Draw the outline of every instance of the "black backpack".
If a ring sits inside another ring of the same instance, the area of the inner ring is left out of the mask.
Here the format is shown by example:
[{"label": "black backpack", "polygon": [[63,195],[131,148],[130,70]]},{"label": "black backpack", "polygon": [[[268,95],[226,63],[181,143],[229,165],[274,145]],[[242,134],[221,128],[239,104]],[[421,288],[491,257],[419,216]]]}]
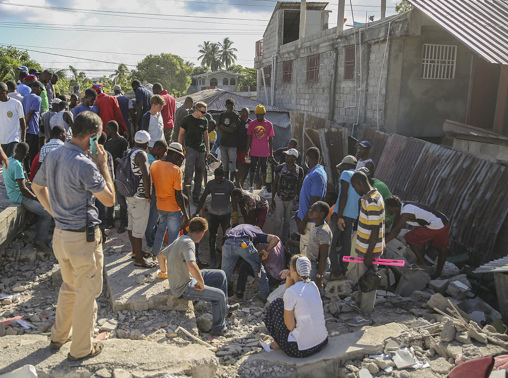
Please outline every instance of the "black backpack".
[{"label": "black backpack", "polygon": [[131,164],[131,154],[139,149],[133,149],[125,152],[122,158],[117,158],[116,160],[118,164],[116,169],[116,173],[115,182],[118,192],[125,197],[133,197],[137,192],[140,180],[140,177],[134,174]]}]

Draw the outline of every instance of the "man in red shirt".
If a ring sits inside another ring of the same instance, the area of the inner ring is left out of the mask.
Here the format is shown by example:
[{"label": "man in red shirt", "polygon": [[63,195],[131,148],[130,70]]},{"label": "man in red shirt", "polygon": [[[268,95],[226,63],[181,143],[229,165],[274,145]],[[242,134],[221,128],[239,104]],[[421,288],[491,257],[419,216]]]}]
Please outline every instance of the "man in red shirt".
[{"label": "man in red shirt", "polygon": [[154,95],[158,94],[164,98],[166,105],[163,107],[161,112],[163,120],[164,126],[164,133],[165,139],[168,145],[171,144],[173,131],[174,127],[174,116],[176,108],[176,102],[174,98],[169,94],[167,90],[163,90],[162,84],[156,82],[153,86],[153,93]]},{"label": "man in red shirt", "polygon": [[93,89],[97,91],[97,97],[94,104],[99,107],[99,115],[102,120],[104,126],[110,121],[117,121],[120,126],[119,132],[128,138],[127,128],[119,105],[117,98],[103,93],[102,85],[98,84],[94,84]]}]

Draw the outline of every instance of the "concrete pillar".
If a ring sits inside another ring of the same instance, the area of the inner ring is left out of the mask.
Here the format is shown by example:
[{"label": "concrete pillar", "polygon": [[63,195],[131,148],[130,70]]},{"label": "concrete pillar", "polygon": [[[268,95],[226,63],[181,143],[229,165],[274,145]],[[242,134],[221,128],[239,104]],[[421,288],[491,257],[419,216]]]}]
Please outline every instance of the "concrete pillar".
[{"label": "concrete pillar", "polygon": [[502,65],[500,72],[500,76],[498,90],[496,107],[493,131],[497,133],[501,134],[503,130],[503,124],[506,104],[507,100],[508,84],[508,65]]},{"label": "concrete pillar", "polygon": [[381,19],[384,19],[386,15],[386,0],[381,0]]},{"label": "concrete pillar", "polygon": [[345,2],[347,0],[339,0],[338,9],[337,28],[337,34],[339,34],[343,31],[344,27],[345,4]]},{"label": "concrete pillar", "polygon": [[306,0],[301,0],[300,14],[300,18],[299,37],[299,47],[301,47],[302,41],[302,40],[305,36],[306,22]]}]

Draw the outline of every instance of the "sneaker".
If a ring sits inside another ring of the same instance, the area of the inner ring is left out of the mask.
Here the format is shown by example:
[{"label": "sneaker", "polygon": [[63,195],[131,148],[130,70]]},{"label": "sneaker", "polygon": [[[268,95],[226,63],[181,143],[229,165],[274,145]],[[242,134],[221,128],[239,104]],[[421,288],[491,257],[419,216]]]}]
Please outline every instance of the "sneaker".
[{"label": "sneaker", "polygon": [[233,302],[231,303],[239,302],[243,302],[244,300],[243,294],[240,298],[237,294],[234,295],[228,298],[228,302]]},{"label": "sneaker", "polygon": [[363,326],[372,324],[372,320],[371,319],[367,319],[361,316],[357,316],[351,320],[347,322],[348,325],[354,327],[361,327]]},{"label": "sneaker", "polygon": [[357,303],[354,301],[344,301],[343,304],[346,307],[358,313],[361,313],[361,310]]},{"label": "sneaker", "polygon": [[344,280],[344,278],[345,278],[343,274],[336,275],[332,274],[330,274],[328,278],[328,281],[335,281]]},{"label": "sneaker", "polygon": [[33,245],[33,249],[39,252],[48,253],[48,254],[53,252],[54,251],[45,244],[43,243],[39,244],[35,243]]},{"label": "sneaker", "polygon": [[126,226],[124,225],[120,225],[120,226],[117,231],[118,234],[121,234],[125,232],[126,230]]}]

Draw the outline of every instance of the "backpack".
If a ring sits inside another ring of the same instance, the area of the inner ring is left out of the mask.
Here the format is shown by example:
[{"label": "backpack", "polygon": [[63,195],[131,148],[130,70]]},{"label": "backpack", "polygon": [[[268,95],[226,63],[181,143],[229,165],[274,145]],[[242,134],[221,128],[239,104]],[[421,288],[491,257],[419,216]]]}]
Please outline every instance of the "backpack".
[{"label": "backpack", "polygon": [[140,180],[140,177],[134,174],[131,164],[131,154],[137,150],[133,149],[125,152],[122,158],[117,158],[116,160],[118,164],[116,169],[116,173],[115,182],[118,192],[125,197],[133,197],[137,192]]}]

